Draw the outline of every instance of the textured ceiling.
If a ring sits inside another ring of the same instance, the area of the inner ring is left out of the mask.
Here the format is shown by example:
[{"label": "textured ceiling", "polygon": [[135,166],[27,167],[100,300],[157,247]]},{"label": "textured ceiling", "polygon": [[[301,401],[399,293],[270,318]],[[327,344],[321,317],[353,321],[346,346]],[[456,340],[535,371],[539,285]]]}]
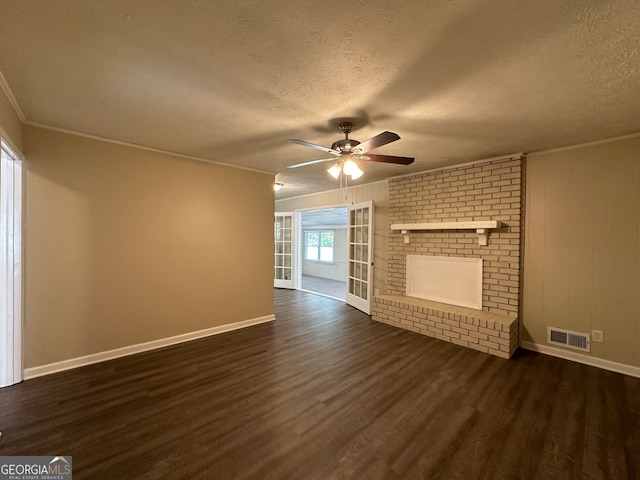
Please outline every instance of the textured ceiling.
[{"label": "textured ceiling", "polygon": [[336,207],[317,210],[306,210],[302,211],[300,217],[301,217],[302,229],[334,228],[339,227],[346,228],[347,225],[348,215],[347,207]]},{"label": "textured ceiling", "polygon": [[276,196],[280,198],[336,188],[338,183],[325,172],[327,164],[289,170],[285,166],[327,155],[286,141],[289,137],[329,146],[342,135],[335,129],[339,119],[354,118],[357,125],[352,137],[362,141],[386,129],[397,133],[403,138],[374,152],[416,157],[412,166],[365,163],[365,175],[354,183],[366,183],[401,174],[516,152],[532,152],[640,131],[640,5],[637,1],[479,0],[326,1],[308,0],[183,0],[169,3],[147,0],[0,0],[0,68],[27,122],[74,131],[278,174],[276,180],[286,185]]}]

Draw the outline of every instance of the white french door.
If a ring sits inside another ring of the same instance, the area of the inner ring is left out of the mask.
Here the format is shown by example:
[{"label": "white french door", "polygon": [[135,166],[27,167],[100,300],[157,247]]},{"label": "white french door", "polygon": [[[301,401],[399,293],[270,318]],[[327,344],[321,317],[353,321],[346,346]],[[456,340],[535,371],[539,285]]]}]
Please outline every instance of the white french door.
[{"label": "white french door", "polygon": [[274,287],[294,289],[295,257],[295,216],[293,212],[276,212],[274,226]]},{"label": "white french door", "polygon": [[370,315],[370,303],[372,286],[373,224],[373,201],[368,201],[348,206],[348,251],[347,288],[346,303]]}]

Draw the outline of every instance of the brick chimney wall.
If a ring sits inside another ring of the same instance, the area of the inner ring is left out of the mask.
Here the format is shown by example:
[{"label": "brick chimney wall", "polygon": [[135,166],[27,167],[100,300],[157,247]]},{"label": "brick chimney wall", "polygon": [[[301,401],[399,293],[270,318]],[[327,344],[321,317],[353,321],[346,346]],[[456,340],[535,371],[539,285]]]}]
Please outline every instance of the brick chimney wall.
[{"label": "brick chimney wall", "polygon": [[403,295],[405,291],[406,255],[411,254],[483,258],[483,310],[516,317],[519,311],[523,232],[524,159],[504,159],[390,179],[389,184],[389,224],[402,223],[458,222],[466,221],[501,220],[502,228],[490,231],[487,247],[478,245],[478,236],[474,230],[414,231],[410,233],[410,244],[405,244],[401,232],[391,232],[389,237],[388,266],[388,294]]}]

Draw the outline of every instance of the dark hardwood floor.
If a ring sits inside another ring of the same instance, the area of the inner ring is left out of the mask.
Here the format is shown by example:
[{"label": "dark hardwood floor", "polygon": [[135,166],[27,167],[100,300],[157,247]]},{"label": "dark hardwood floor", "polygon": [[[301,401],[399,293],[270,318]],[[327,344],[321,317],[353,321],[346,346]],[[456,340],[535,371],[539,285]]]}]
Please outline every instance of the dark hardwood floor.
[{"label": "dark hardwood floor", "polygon": [[577,479],[640,479],[640,379],[521,350],[509,361],[378,323],[340,301],[297,291],[275,290],[277,321],[159,350],[34,379],[0,390],[0,455],[73,455],[74,479]]}]

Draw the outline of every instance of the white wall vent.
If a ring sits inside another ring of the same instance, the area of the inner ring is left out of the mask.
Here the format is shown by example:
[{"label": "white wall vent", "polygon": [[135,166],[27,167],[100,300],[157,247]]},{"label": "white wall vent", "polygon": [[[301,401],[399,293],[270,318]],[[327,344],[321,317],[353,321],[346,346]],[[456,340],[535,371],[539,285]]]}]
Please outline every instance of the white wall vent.
[{"label": "white wall vent", "polygon": [[560,345],[581,351],[590,352],[590,338],[589,334],[561,329],[553,327],[547,327],[547,342],[553,344]]}]

